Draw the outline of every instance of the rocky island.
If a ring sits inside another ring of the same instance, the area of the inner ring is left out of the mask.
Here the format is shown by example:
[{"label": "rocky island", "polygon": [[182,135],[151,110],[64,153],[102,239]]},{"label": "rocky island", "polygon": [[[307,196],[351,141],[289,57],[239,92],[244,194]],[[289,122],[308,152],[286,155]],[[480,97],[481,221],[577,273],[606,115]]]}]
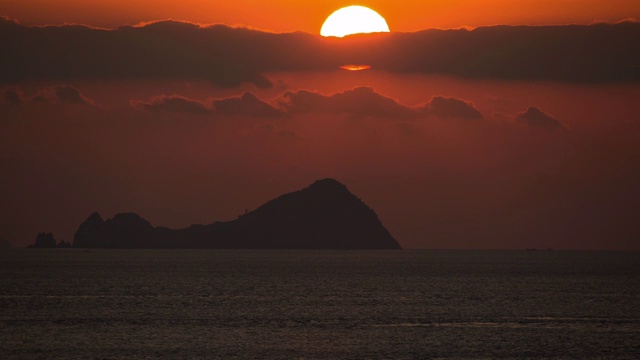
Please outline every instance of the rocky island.
[{"label": "rocky island", "polygon": [[121,249],[144,248],[205,248],[228,249],[400,249],[401,247],[379,220],[375,212],[348,190],[346,186],[333,179],[324,179],[315,182],[307,188],[283,195],[266,203],[255,210],[247,213],[234,220],[226,222],[217,222],[207,225],[195,225],[182,229],[171,229],[164,227],[154,227],[147,221],[135,213],[121,213],[105,221],[98,213],[94,213],[81,224],[74,237],[73,248],[100,248]]}]

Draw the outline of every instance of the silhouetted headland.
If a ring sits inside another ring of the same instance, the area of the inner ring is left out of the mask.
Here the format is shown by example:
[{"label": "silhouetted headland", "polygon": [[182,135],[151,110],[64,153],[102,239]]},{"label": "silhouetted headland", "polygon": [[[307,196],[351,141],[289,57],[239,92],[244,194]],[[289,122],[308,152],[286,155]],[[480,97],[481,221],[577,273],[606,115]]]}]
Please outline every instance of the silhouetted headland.
[{"label": "silhouetted headland", "polygon": [[[111,219],[104,220],[98,213],[94,213],[81,224],[74,237],[73,247],[80,248],[208,248],[231,249],[400,249],[401,247],[379,220],[375,212],[349,191],[346,186],[333,179],[323,179],[315,182],[307,188],[283,195],[266,203],[255,210],[242,215],[238,219],[227,222],[217,222],[207,225],[195,225],[182,229],[171,229],[164,227],[154,227],[146,220],[134,213],[119,213]],[[52,235],[47,244],[51,245]]]}]

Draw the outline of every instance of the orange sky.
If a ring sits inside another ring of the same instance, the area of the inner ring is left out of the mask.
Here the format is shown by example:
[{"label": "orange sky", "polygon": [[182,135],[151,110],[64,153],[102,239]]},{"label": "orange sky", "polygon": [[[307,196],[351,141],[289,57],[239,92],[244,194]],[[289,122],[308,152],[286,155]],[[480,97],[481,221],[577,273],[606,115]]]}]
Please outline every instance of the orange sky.
[{"label": "orange sky", "polygon": [[332,0],[274,0],[270,1],[252,0],[219,1],[211,0],[184,0],[178,1],[154,0],[4,0],[0,4],[0,14],[17,19],[26,24],[48,24],[77,23],[110,28],[123,24],[134,24],[139,22],[171,18],[202,23],[223,23],[231,25],[244,25],[277,32],[301,31],[318,32],[325,18],[333,11],[341,7],[355,4],[368,6],[376,10],[385,17],[393,31],[415,31],[428,28],[455,28],[463,26],[477,26],[501,24],[554,24],[577,23],[586,24],[599,21],[616,22],[628,18],[640,19],[640,7],[637,0],[411,0],[370,0],[356,1]]},{"label": "orange sky", "polygon": [[[0,236],[22,247],[32,243],[39,231],[53,232],[57,239],[71,240],[79,223],[95,210],[107,217],[131,210],[156,225],[178,228],[233,219],[275,197],[329,176],[344,183],[373,209],[403,247],[439,249],[640,249],[636,216],[640,211],[640,121],[640,78],[637,72],[640,23],[572,28],[495,28],[478,31],[449,31],[328,39],[311,36],[273,36],[237,29],[204,29],[170,21],[133,29],[102,31],[76,27],[33,29],[1,20],[3,52],[0,61],[0,167],[7,176],[0,177]],[[74,22],[106,27],[169,17],[203,23],[243,24],[273,31],[300,30],[317,33],[325,16],[344,2],[294,3],[290,0],[250,7],[250,0],[236,0],[225,7],[214,1],[182,0],[182,7],[154,6],[147,0],[116,4],[114,0],[51,1],[29,0],[29,10],[13,0],[0,0],[0,13],[30,24]],[[633,12],[608,6],[617,16],[595,11],[596,0],[580,0],[582,13],[567,10],[577,2],[553,0],[557,5],[532,7],[533,0],[508,0],[520,6],[506,8],[507,0],[485,0],[414,3],[402,0],[368,5],[386,16],[393,31],[499,23],[526,24],[613,21],[633,17]],[[371,70],[359,72],[339,70],[340,64],[371,64]]]}]

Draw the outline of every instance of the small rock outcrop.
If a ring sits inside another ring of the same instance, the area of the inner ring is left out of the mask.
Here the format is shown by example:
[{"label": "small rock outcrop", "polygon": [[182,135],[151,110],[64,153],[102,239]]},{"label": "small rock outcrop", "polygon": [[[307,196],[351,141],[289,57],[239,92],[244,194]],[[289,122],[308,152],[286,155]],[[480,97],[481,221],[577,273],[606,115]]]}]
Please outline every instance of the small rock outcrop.
[{"label": "small rock outcrop", "polygon": [[56,246],[56,248],[71,248],[74,246],[71,243],[64,240],[61,240]]},{"label": "small rock outcrop", "polygon": [[35,243],[29,246],[31,248],[56,248],[57,244],[55,239],[52,233],[39,233],[36,238]]}]

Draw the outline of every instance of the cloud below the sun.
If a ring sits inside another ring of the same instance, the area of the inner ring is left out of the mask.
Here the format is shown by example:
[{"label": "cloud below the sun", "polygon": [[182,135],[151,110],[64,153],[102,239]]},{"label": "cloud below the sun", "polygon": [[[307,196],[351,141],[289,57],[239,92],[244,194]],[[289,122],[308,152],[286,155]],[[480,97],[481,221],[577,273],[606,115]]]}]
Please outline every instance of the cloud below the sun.
[{"label": "cloud below the sun", "polygon": [[181,95],[162,95],[151,98],[147,100],[131,100],[130,103],[133,108],[156,112],[187,113],[201,115],[209,114],[235,117],[239,116],[243,117],[247,116],[251,117],[268,118],[280,117],[286,115],[285,112],[258,98],[249,91],[240,96],[215,99],[203,100],[192,99]]},{"label": "cloud below the sun", "polygon": [[[256,119],[272,119],[316,114],[332,116],[345,116],[355,119],[376,119],[399,122],[426,119],[439,119],[445,121],[473,121],[486,120],[509,121],[535,131],[567,130],[565,126],[553,116],[534,106],[529,106],[527,110],[511,115],[485,117],[473,103],[467,100],[439,95],[417,106],[408,106],[391,97],[379,93],[371,87],[358,87],[331,94],[323,94],[319,92],[308,90],[287,91],[276,98],[269,101],[263,100],[251,92],[245,92],[241,95],[216,98],[198,99],[176,94],[155,96],[145,99],[133,99],[128,102],[133,110],[153,113],[182,114],[194,115],[203,118],[208,116]],[[0,92],[0,104],[7,106],[17,106],[31,104],[41,104],[102,107],[69,83],[41,88],[28,96],[19,86],[7,87]]]},{"label": "cloud below the sun", "polygon": [[316,92],[305,90],[301,90],[293,92],[287,92],[278,100],[281,107],[290,113],[324,113],[345,114],[357,117],[390,118],[404,119],[418,117],[417,110],[400,104],[395,100],[375,92],[373,88],[367,87],[358,87],[353,89],[331,95],[323,95]]},{"label": "cloud below the sun", "polygon": [[205,27],[172,21],[156,22],[137,27],[124,26],[114,30],[95,29],[78,25],[37,27],[27,27],[4,18],[0,20],[0,30],[5,34],[0,42],[3,55],[0,59],[0,82],[9,83],[24,80],[53,79],[63,80],[84,79],[130,79],[175,78],[207,80],[221,87],[233,87],[247,82],[263,89],[274,86],[265,73],[284,71],[312,71],[336,69],[345,64],[367,64],[376,69],[393,73],[407,73],[446,74],[468,78],[484,78],[526,80],[546,80],[593,83],[640,81],[637,65],[640,61],[640,23],[599,24],[584,26],[507,27],[503,26],[479,28],[472,30],[429,30],[412,33],[395,33],[352,36],[344,39],[323,38],[317,35],[302,33],[277,34],[219,25]]},{"label": "cloud below the sun", "polygon": [[241,96],[204,100],[193,99],[179,95],[161,95],[145,100],[131,100],[131,107],[156,112],[172,112],[198,114],[210,114],[226,116],[246,116],[260,118],[273,118],[301,114],[324,114],[345,115],[355,118],[369,118],[402,120],[431,117],[446,119],[482,119],[483,115],[471,102],[451,97],[436,96],[424,105],[413,107],[407,106],[390,97],[380,94],[370,87],[358,87],[328,95],[308,90],[287,91],[274,101],[275,105],[261,99],[250,92],[246,92]]},{"label": "cloud below the sun", "polygon": [[473,104],[462,100],[450,97],[437,96],[432,98],[429,104],[424,107],[424,111],[425,111],[439,117],[446,118],[457,118],[471,120],[480,119],[484,118],[480,111],[473,106]]}]

